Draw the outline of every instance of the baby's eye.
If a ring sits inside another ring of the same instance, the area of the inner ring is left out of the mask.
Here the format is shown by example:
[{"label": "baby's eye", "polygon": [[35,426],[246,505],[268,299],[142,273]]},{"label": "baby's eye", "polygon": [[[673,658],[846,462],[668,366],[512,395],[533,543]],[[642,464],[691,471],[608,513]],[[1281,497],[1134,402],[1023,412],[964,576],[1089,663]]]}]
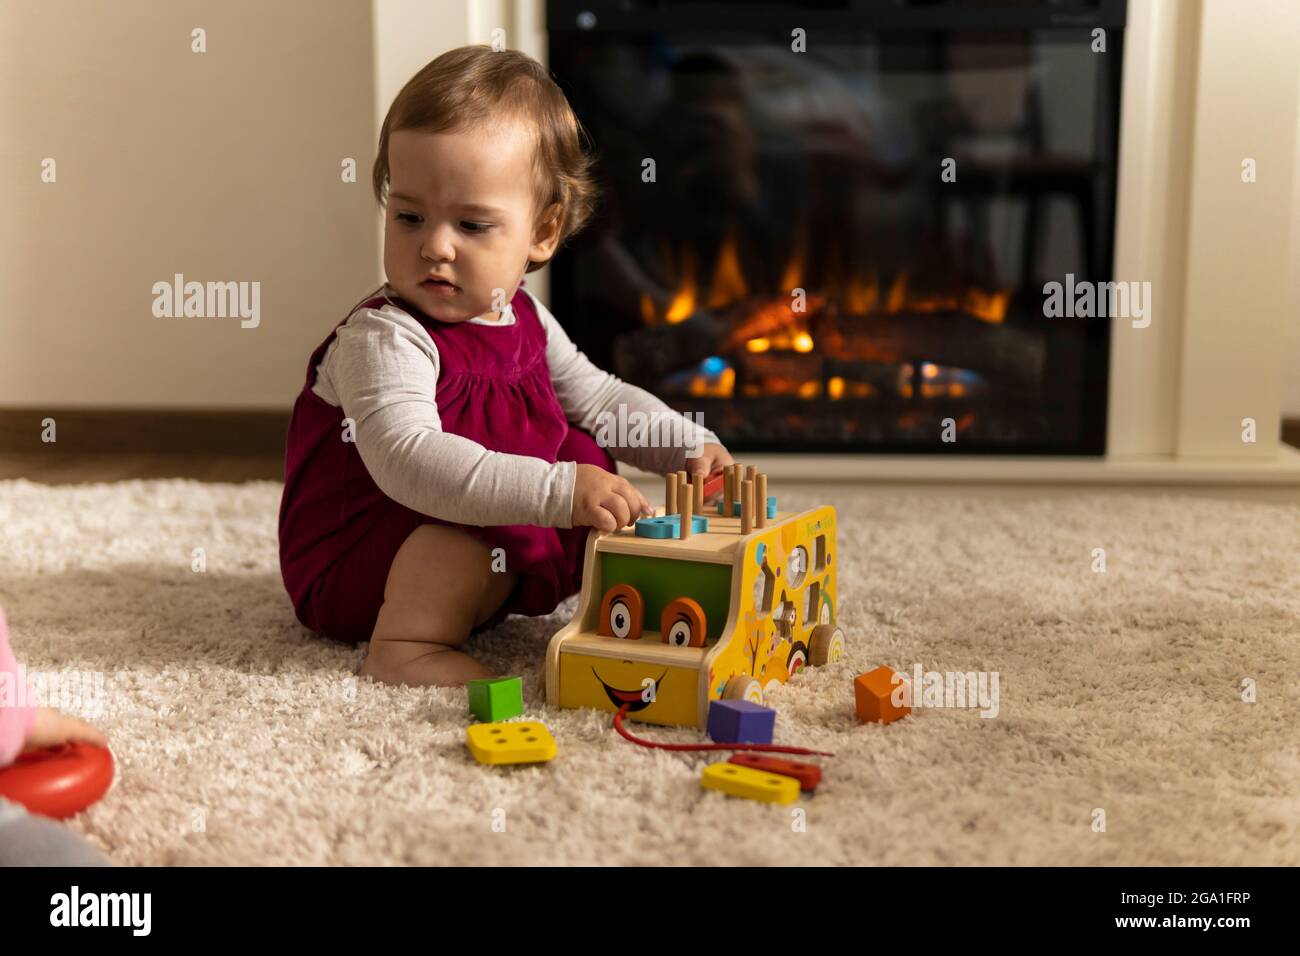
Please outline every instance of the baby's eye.
[{"label": "baby's eye", "polygon": [[492,228],[491,224],[466,221],[461,221],[461,227],[472,233],[482,233],[486,232]]},{"label": "baby's eye", "polygon": [[419,217],[413,214],[407,213],[398,213],[394,218],[409,225],[419,224]]}]

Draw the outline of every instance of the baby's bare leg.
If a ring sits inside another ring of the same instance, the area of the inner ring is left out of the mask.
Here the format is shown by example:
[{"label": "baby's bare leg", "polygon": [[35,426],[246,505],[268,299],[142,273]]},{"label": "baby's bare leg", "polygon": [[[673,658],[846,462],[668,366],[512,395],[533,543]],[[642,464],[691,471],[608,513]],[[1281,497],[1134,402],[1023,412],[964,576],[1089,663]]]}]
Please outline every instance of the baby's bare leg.
[{"label": "baby's bare leg", "polygon": [[491,552],[479,541],[459,529],[427,523],[416,528],[400,546],[388,574],[384,599],[360,673],[385,683],[418,686],[450,686],[493,676],[490,670],[460,650],[472,628],[486,621],[507,600],[519,576],[517,571],[493,572]]}]

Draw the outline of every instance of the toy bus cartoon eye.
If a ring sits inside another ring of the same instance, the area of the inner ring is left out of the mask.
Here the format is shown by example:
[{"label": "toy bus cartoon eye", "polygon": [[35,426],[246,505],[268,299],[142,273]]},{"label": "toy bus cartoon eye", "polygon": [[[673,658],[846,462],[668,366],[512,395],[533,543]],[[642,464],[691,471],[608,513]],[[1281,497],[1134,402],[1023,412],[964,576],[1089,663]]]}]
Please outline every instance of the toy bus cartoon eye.
[{"label": "toy bus cartoon eye", "polygon": [[602,600],[597,632],[600,635],[633,640],[639,640],[642,636],[644,609],[644,603],[641,595],[635,587],[627,584],[616,584],[608,589]]},{"label": "toy bus cartoon eye", "polygon": [[706,619],[704,611],[698,603],[689,597],[679,597],[666,604],[661,617],[661,634],[664,643],[680,647],[703,647],[705,643],[706,629]]}]

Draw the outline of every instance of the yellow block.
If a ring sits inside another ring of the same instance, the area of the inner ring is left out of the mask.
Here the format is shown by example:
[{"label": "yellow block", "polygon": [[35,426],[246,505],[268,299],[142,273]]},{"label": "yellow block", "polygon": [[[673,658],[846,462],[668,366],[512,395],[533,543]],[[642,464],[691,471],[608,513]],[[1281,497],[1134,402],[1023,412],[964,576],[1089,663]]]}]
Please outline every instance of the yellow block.
[{"label": "yellow block", "polygon": [[487,764],[506,764],[550,761],[557,753],[556,742],[544,725],[537,721],[477,723],[467,727],[466,733],[468,749],[479,762]]},{"label": "yellow block", "polygon": [[799,782],[795,778],[769,773],[727,762],[717,762],[704,768],[700,782],[704,788],[718,790],[730,795],[758,801],[788,804],[796,800],[800,792]]}]

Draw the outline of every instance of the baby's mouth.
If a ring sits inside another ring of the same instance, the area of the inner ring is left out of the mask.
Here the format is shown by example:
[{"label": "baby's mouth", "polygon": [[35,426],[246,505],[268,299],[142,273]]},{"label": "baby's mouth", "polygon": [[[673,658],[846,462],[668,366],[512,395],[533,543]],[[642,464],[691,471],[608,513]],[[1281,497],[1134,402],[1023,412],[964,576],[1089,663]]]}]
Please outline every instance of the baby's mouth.
[{"label": "baby's mouth", "polygon": [[420,282],[421,287],[435,289],[457,290],[459,287],[445,280],[436,280],[431,278],[427,278]]}]

